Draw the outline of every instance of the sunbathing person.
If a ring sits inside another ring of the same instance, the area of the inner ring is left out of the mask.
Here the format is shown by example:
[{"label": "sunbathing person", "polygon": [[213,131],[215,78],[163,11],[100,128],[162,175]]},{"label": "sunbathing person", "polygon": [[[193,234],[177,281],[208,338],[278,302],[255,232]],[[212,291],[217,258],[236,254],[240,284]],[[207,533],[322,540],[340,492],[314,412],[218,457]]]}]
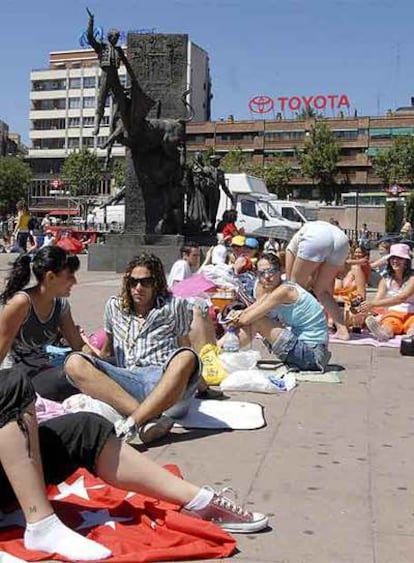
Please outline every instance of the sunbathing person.
[{"label": "sunbathing person", "polygon": [[[267,341],[270,351],[288,365],[302,370],[317,371],[325,371],[330,355],[327,345],[328,341],[328,328],[326,319],[323,309],[316,299],[296,282],[282,282],[279,259],[275,256],[271,260],[267,256],[267,263],[273,265],[269,269],[265,261],[259,261],[261,283],[263,294],[256,302],[244,310],[233,310],[227,318],[230,324],[240,329],[240,340],[243,345],[247,344],[257,331]],[[273,319],[279,318],[283,326]],[[271,288],[270,293],[266,290]]]},{"label": "sunbathing person", "polygon": [[380,316],[368,315],[365,322],[368,328],[379,340],[385,341],[391,339],[394,335],[407,334],[414,334],[414,277],[411,267],[411,259],[409,246],[402,243],[391,245],[387,266],[387,274],[380,280],[376,296],[372,299],[363,302],[358,308],[358,312],[366,314],[375,312],[376,308],[385,308],[384,312]]},{"label": "sunbathing person", "polygon": [[45,483],[59,484],[80,467],[84,467],[111,485],[125,490],[139,492],[179,504],[187,515],[206,520],[215,521],[226,530],[241,533],[256,532],[267,526],[268,518],[260,513],[247,512],[222,494],[208,487],[201,488],[175,476],[115,437],[112,424],[100,416],[92,413],[67,414],[44,422],[38,427],[34,408],[35,394],[31,380],[18,366],[0,371],[0,510],[6,511],[12,509],[16,499],[22,508],[26,521],[26,528],[23,541],[26,549],[58,554],[70,560],[100,560],[111,556],[111,551],[99,543],[88,539],[73,531],[61,522],[46,496]]}]

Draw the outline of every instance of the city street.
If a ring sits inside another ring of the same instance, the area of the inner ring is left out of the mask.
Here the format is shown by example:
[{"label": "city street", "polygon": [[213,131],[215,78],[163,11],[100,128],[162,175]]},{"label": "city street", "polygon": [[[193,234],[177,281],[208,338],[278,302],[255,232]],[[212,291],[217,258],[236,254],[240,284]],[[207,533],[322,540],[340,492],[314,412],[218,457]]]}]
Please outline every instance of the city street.
[{"label": "city street", "polygon": [[[400,356],[397,349],[334,344],[332,362],[345,367],[343,384],[302,383],[292,392],[269,395],[252,393],[232,394],[235,398],[259,403],[264,406],[267,427],[254,431],[217,432],[199,431],[174,431],[168,439],[150,448],[139,445],[139,449],[159,462],[177,464],[186,478],[201,484],[209,484],[219,488],[231,486],[237,491],[241,502],[270,516],[272,529],[256,535],[238,536],[239,552],[232,559],[253,563],[412,563],[414,550],[414,488],[412,483],[414,439],[414,358]],[[77,287],[73,289],[71,300],[75,320],[88,331],[101,326],[104,301],[118,290],[120,275],[110,272],[86,272],[86,256],[81,256],[82,266]],[[11,256],[0,255],[2,275]]]}]

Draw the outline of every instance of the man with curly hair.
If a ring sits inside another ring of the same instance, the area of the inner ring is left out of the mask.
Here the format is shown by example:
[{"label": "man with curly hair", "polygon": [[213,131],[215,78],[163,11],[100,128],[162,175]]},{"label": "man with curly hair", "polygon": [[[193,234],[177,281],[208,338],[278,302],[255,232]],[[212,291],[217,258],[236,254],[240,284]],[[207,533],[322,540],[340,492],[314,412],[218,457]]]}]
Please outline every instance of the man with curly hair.
[{"label": "man with curly hair", "polygon": [[[119,430],[121,434],[128,435],[137,431],[142,442],[149,443],[167,434],[175,422],[172,417],[183,417],[188,409],[188,403],[198,386],[200,378],[200,360],[191,346],[189,336],[193,315],[199,314],[196,308],[191,308],[185,299],[172,296],[168,289],[163,266],[159,258],[152,254],[142,254],[131,260],[125,271],[120,295],[109,299],[105,307],[104,328],[107,337],[99,359],[80,352],[73,352],[66,361],[65,371],[72,383],[84,393],[109,404],[127,418]],[[106,360],[113,356],[115,364]]]}]

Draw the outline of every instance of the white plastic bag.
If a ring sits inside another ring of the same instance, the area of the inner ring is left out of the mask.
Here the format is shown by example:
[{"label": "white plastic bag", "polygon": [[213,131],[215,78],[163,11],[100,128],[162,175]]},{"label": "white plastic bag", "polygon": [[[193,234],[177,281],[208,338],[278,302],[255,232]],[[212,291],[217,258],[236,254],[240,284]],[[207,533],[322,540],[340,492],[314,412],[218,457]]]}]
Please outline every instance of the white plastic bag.
[{"label": "white plastic bag", "polygon": [[255,368],[257,362],[260,358],[260,352],[253,350],[243,350],[236,352],[225,352],[221,353],[219,357],[222,365],[226,372],[230,374],[241,369],[246,370],[250,370]]},{"label": "white plastic bag", "polygon": [[246,370],[239,370],[229,374],[229,376],[221,382],[220,389],[224,391],[245,391],[267,393],[275,393],[279,392],[279,388],[270,381],[267,374],[264,370],[254,369],[250,369]]},{"label": "white plastic bag", "polygon": [[66,399],[62,404],[65,410],[65,411],[73,413],[80,412],[92,412],[100,415],[109,421],[114,424],[124,417],[108,404],[84,394],[76,394]]}]

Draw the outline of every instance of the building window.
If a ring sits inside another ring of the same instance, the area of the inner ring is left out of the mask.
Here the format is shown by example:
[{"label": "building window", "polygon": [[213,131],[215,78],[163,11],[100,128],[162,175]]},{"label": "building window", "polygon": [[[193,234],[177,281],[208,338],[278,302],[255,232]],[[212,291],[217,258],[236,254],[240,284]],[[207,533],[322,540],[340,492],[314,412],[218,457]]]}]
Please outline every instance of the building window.
[{"label": "building window", "polygon": [[94,126],[95,118],[92,116],[86,116],[84,117],[83,118],[83,127],[92,127]]},{"label": "building window", "polygon": [[102,147],[107,140],[107,136],[99,136],[97,139],[97,145],[98,147]]},{"label": "building window", "polygon": [[68,128],[78,128],[80,125],[80,118],[78,117],[69,117],[68,120]]},{"label": "building window", "polygon": [[68,148],[72,149],[74,148],[78,148],[79,146],[79,138],[75,137],[77,138],[69,138],[68,141]]},{"label": "building window", "polygon": [[34,120],[32,123],[32,130],[48,130],[65,129],[65,119],[43,119],[41,120]]},{"label": "building window", "polygon": [[83,107],[86,108],[91,108],[95,107],[95,97],[84,97],[83,100]]},{"label": "building window", "polygon": [[94,142],[95,138],[93,137],[83,137],[82,143],[83,147],[94,147]]},{"label": "building window", "polygon": [[94,77],[84,77],[83,80],[83,84],[84,88],[95,88],[96,82],[96,78]]},{"label": "building window", "polygon": [[69,88],[72,89],[80,89],[81,85],[81,79],[79,78],[70,78],[69,81]]},{"label": "building window", "polygon": [[69,98],[69,109],[76,109],[80,108],[80,98],[78,97],[71,97],[73,98]]},{"label": "building window", "polygon": [[60,80],[41,80],[32,82],[32,91],[49,91],[66,89],[66,82],[65,78]]},{"label": "building window", "polygon": [[52,110],[65,109],[66,105],[65,104],[65,99],[47,99],[43,100],[33,100],[33,110]]}]

